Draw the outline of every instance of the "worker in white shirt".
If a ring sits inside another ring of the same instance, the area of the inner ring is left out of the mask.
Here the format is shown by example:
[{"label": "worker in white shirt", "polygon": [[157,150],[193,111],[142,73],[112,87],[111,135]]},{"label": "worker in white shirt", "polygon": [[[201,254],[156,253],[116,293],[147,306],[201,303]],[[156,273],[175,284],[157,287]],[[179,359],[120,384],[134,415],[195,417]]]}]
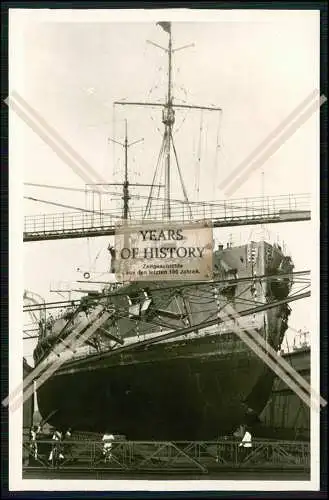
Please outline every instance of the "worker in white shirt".
[{"label": "worker in white shirt", "polygon": [[105,433],[102,439],[103,443],[104,441],[103,448],[104,461],[106,464],[106,462],[111,460],[112,456],[111,449],[112,451],[112,442],[113,442],[115,438],[114,438],[113,434],[107,433]]},{"label": "worker in white shirt", "polygon": [[30,446],[31,452],[35,460],[36,458],[37,460],[38,454],[37,436],[40,432],[42,427],[38,426],[34,426],[31,428],[30,435]]},{"label": "worker in white shirt", "polygon": [[57,462],[58,459],[63,461],[64,457],[64,456],[61,449],[60,443],[62,439],[62,434],[61,432],[56,430],[52,436],[52,440],[55,441],[55,442],[52,447],[48,460],[51,462]]},{"label": "worker in white shirt", "polygon": [[243,437],[239,445],[241,461],[245,460],[245,459],[247,455],[251,450],[252,446],[252,436],[247,427],[243,427],[244,432]]}]

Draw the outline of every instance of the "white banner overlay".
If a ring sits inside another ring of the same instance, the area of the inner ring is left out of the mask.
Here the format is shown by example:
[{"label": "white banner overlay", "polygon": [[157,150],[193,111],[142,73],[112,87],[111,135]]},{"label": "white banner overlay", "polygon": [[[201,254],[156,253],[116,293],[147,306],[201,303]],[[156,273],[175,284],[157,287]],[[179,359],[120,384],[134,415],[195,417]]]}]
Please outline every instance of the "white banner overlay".
[{"label": "white banner overlay", "polygon": [[121,281],[145,281],[190,280],[194,281],[211,279],[213,274],[212,258],[213,254],[213,234],[211,223],[206,221],[202,222],[184,224],[156,221],[158,222],[149,222],[145,223],[121,226],[117,228],[115,236],[115,270],[117,279]]}]

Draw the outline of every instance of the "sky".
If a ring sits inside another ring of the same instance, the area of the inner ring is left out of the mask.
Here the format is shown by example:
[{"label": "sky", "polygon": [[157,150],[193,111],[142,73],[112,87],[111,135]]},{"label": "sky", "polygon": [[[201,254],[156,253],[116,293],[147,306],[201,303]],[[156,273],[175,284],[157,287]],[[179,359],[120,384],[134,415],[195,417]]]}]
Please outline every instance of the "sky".
[{"label": "sky", "polygon": [[[208,22],[194,16],[193,21],[178,20],[172,24],[173,44],[178,47],[194,43],[193,47],[179,51],[174,55],[173,92],[176,102],[221,107],[222,113],[177,111],[175,142],[187,191],[191,200],[223,200],[226,196],[219,183],[302,101],[319,86],[319,29],[317,13],[294,11],[265,11],[243,16],[236,11]],[[105,182],[122,182],[124,151],[109,139],[123,142],[125,118],[128,122],[129,141],[144,140],[129,149],[129,173],[131,182],[151,183],[161,144],[161,109],[113,106],[114,100],[159,101],[165,97],[167,65],[166,54],[146,41],[150,40],[162,46],[167,46],[168,35],[153,21],[121,22],[113,20],[94,21],[92,16],[74,22],[69,18],[64,22],[48,15],[47,20],[32,16],[22,24],[16,23],[11,30],[10,87],[26,100],[97,172]],[[109,269],[108,238],[100,238],[27,243],[23,247],[24,289],[38,293],[47,300],[58,300],[61,296],[49,290],[83,277],[77,270],[96,272],[94,279],[105,279]],[[231,197],[239,198],[297,193],[311,193],[315,197],[318,174],[318,117],[316,113],[259,169],[254,171]],[[19,166],[21,182],[85,188],[85,182],[70,169],[39,136],[17,117],[12,117],[14,141],[13,162]],[[284,242],[294,261],[296,270],[314,269],[314,256],[318,251],[317,233],[313,221],[257,227],[245,227],[216,230],[214,235],[217,241],[245,242],[261,234],[272,240]],[[91,198],[81,193],[23,186],[23,195],[78,207],[90,208]],[[290,322],[294,329],[312,328],[312,300],[306,299],[292,306],[293,311]],[[70,210],[25,199],[21,205],[24,216]],[[173,174],[172,197],[183,198],[177,175]],[[104,206],[120,207],[120,196],[110,196],[103,200]],[[148,196],[148,188],[132,188],[131,192]],[[30,357],[33,341],[27,341],[24,350]],[[112,187],[111,192],[119,193],[119,187]]]}]

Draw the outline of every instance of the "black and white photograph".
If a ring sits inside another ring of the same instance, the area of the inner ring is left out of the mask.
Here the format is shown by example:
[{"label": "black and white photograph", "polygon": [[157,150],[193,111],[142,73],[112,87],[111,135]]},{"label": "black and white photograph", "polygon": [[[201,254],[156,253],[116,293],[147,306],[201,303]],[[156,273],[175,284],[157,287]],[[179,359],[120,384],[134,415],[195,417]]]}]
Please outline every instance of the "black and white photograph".
[{"label": "black and white photograph", "polygon": [[319,280],[319,197],[320,173],[319,110],[328,100],[320,91],[320,18],[317,10],[131,10],[9,9],[9,125],[10,153],[9,184],[10,270],[9,393],[4,403],[9,409],[10,490],[48,490],[310,490],[319,488],[319,414],[327,403],[320,393]]}]

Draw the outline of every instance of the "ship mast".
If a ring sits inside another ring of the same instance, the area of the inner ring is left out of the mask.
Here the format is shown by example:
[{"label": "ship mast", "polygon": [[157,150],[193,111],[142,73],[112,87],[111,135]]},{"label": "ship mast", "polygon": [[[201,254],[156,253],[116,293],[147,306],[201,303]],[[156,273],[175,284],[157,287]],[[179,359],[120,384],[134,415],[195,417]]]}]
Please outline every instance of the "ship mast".
[{"label": "ship mast", "polygon": [[169,24],[168,31],[169,35],[168,54],[168,84],[167,101],[165,107],[163,111],[163,115],[162,120],[165,126],[164,140],[165,148],[166,159],[165,178],[165,196],[164,215],[165,219],[170,219],[171,214],[170,199],[170,159],[171,142],[172,130],[174,123],[174,110],[172,104],[172,41],[171,28]]},{"label": "ship mast", "polygon": [[129,148],[128,142],[127,121],[126,119],[125,122],[125,140],[124,144],[125,154],[124,180],[123,187],[123,218],[125,221],[128,220],[129,204],[129,198],[130,200],[129,192],[128,171],[128,146]]},{"label": "ship mast", "polygon": [[[189,47],[194,46],[194,44],[186,45],[173,49],[172,44],[171,22],[158,22],[157,24],[169,35],[168,48],[163,47],[157,43],[147,40],[147,42],[164,51],[168,54],[168,76],[167,95],[164,103],[154,102],[139,102],[115,101],[113,105],[128,105],[139,106],[162,107],[162,121],[164,125],[164,134],[159,157],[164,153],[165,163],[165,191],[163,217],[168,221],[171,217],[171,149],[173,150],[174,156],[185,201],[192,217],[192,213],[186,189],[180,167],[178,157],[173,138],[173,128],[175,121],[175,108],[182,109],[195,109],[221,112],[221,108],[210,106],[199,106],[184,104],[177,104],[173,102],[172,87],[172,63],[173,53]],[[151,189],[145,212],[145,217],[150,209],[155,180],[157,171],[155,172]]]},{"label": "ship mast", "polygon": [[[126,221],[128,220],[129,212],[129,202],[130,198],[129,191],[129,185],[138,186],[149,186],[149,184],[140,184],[138,183],[130,184],[128,178],[128,148],[136,144],[144,141],[143,138],[135,141],[131,143],[128,142],[128,131],[127,120],[125,120],[125,138],[123,143],[113,139],[114,138],[109,138],[109,140],[123,147],[125,152],[124,167],[124,182],[119,184],[123,186],[123,194],[122,198],[123,200],[123,220]],[[116,183],[110,183],[109,185],[119,185]]]}]

